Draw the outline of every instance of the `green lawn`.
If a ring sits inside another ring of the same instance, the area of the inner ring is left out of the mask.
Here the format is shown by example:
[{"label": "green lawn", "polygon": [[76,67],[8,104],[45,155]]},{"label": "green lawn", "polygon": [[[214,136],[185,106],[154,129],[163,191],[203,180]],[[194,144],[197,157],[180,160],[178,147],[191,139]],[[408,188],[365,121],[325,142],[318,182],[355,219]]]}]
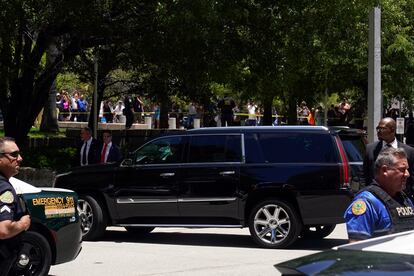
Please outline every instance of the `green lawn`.
[{"label": "green lawn", "polygon": [[[52,132],[44,132],[39,130],[39,128],[32,127],[28,135],[31,138],[35,138],[54,137],[66,137],[66,134],[65,129],[60,129],[59,132],[56,133]],[[2,137],[5,135],[4,130],[5,129],[0,129],[0,137]]]}]

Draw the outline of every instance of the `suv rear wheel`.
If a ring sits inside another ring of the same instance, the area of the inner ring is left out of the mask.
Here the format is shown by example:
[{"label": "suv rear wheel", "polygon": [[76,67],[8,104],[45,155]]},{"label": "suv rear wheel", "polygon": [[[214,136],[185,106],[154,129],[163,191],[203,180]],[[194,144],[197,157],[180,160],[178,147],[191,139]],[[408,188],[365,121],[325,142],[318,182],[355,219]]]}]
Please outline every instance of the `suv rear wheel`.
[{"label": "suv rear wheel", "polygon": [[252,210],[249,217],[249,228],[251,235],[256,243],[263,247],[270,248],[286,248],[296,240],[301,230],[301,223],[295,210],[290,203],[285,202],[278,199],[270,199],[259,202]]}]

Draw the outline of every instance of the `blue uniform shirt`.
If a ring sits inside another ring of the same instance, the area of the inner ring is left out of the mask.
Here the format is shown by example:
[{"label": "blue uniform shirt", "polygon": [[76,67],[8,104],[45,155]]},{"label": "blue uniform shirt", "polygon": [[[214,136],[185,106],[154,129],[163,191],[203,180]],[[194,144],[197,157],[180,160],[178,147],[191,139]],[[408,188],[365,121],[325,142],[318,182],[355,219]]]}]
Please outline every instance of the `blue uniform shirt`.
[{"label": "blue uniform shirt", "polygon": [[19,200],[14,189],[7,179],[0,174],[0,221],[9,220],[15,221],[19,219],[22,215],[22,210],[20,206]]},{"label": "blue uniform shirt", "polygon": [[344,216],[346,223],[348,235],[349,239],[361,240],[371,238],[375,234],[381,234],[382,232],[386,232],[390,230],[392,223],[391,218],[384,204],[378,198],[368,191],[363,191],[356,196],[353,202],[346,211]]}]

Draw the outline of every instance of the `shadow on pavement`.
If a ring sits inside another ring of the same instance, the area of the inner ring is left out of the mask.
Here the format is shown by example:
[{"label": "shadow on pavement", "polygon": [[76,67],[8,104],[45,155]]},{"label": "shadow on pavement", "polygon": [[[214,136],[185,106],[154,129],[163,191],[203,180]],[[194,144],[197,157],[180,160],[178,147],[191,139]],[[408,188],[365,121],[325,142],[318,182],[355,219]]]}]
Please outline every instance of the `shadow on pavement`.
[{"label": "shadow on pavement", "polygon": [[[228,234],[202,233],[162,232],[155,232],[139,236],[125,231],[121,231],[107,230],[104,237],[99,241],[113,241],[119,243],[127,242],[166,244],[184,245],[205,246],[255,248],[260,248],[252,239],[249,235]],[[323,250],[347,243],[348,239],[323,239],[319,240],[299,239],[287,250]]]},{"label": "shadow on pavement", "polygon": [[304,239],[300,238],[292,245],[291,245],[290,249],[299,250],[324,250],[329,249],[336,246],[341,245],[348,243],[348,239],[335,239],[329,238],[331,239],[324,238],[326,239]]}]

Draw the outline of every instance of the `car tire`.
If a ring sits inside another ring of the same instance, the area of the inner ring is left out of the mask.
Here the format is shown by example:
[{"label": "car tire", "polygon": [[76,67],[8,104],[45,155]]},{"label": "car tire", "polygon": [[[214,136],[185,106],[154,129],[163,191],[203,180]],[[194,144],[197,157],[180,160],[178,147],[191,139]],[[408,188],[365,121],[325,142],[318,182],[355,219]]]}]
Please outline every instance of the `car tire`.
[{"label": "car tire", "polygon": [[81,221],[82,235],[82,239],[86,241],[96,240],[102,237],[106,229],[107,223],[107,217],[104,210],[97,200],[91,196],[87,195],[79,195],[78,206],[79,217]]},{"label": "car tire", "polygon": [[144,235],[148,234],[156,228],[154,227],[140,227],[130,226],[126,226],[125,229],[130,233],[136,235]]},{"label": "car tire", "polygon": [[248,223],[251,236],[256,243],[262,247],[274,249],[280,249],[288,247],[291,244],[297,239],[301,231],[301,223],[297,213],[290,203],[276,199],[269,199],[260,202],[251,210]]},{"label": "car tire", "polygon": [[331,224],[327,225],[319,225],[311,226],[307,225],[303,226],[302,232],[301,235],[302,238],[317,239],[322,239],[326,237],[333,232],[336,226],[335,224]]},{"label": "car tire", "polygon": [[36,232],[30,231],[26,231],[21,236],[21,245],[15,266],[14,267],[14,273],[17,275],[32,275],[39,276],[48,275],[50,268],[52,255],[50,246],[46,238],[42,235]]}]

